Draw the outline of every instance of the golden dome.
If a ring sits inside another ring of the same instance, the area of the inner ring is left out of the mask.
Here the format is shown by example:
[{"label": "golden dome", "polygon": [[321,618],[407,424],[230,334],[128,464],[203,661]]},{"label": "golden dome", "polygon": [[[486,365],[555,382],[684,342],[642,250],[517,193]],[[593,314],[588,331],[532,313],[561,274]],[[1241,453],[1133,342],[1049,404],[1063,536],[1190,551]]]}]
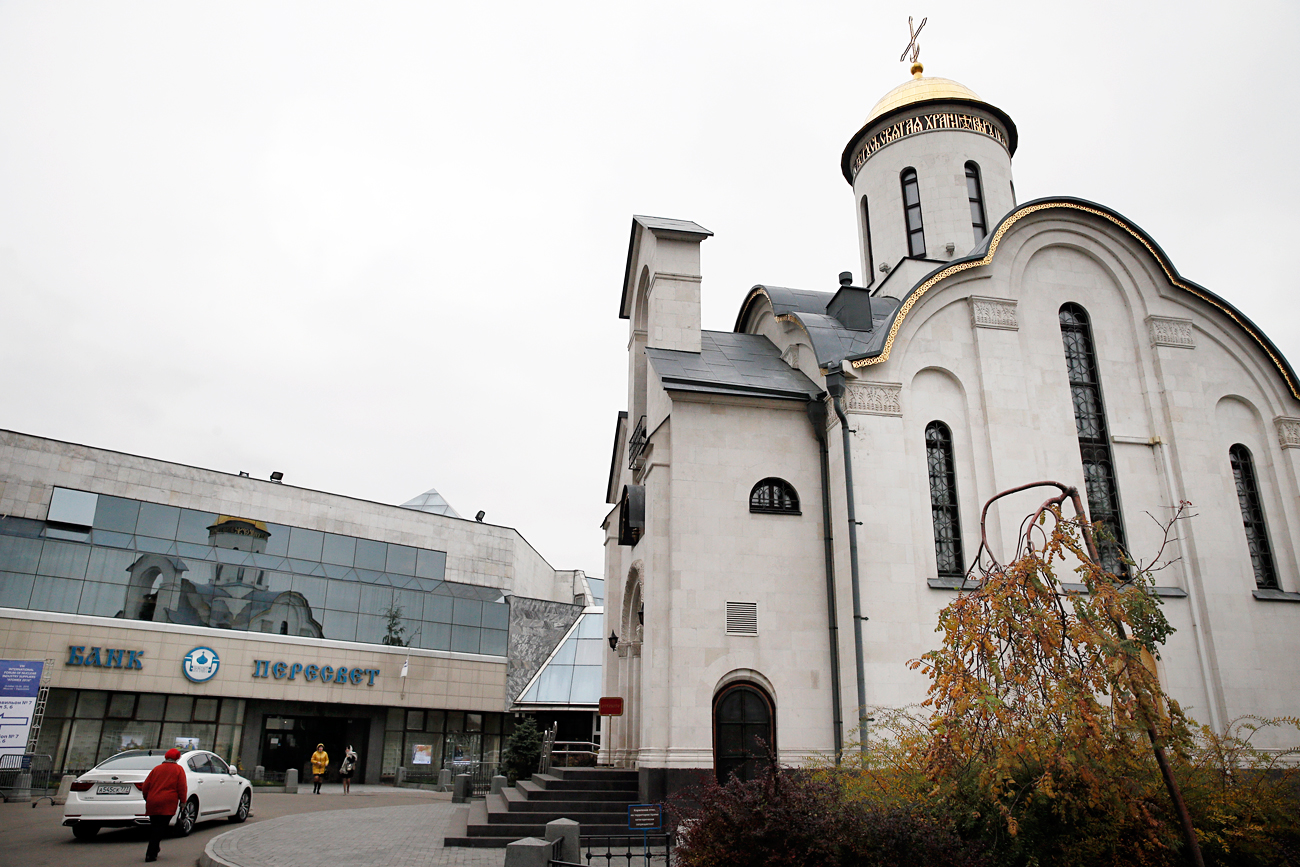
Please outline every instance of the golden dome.
[{"label": "golden dome", "polygon": [[946,78],[931,77],[927,78],[922,76],[923,68],[919,62],[912,65],[913,78],[890,91],[875,104],[867,119],[867,125],[884,114],[900,107],[918,102],[941,99],[956,99],[982,101],[980,97],[964,85]]}]

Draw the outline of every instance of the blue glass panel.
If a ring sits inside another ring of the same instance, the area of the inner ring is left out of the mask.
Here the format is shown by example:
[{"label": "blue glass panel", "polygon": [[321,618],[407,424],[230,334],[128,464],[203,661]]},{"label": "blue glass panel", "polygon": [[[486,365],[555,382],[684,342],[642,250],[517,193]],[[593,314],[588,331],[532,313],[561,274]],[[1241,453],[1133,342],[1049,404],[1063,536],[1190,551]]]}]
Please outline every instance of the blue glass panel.
[{"label": "blue glass panel", "polygon": [[357,579],[355,572],[351,567],[326,563],[322,563],[322,569],[325,575],[331,579],[344,580],[355,583]]},{"label": "blue glass panel", "polygon": [[572,687],[569,698],[570,703],[597,704],[601,696],[601,666],[578,665],[574,667]]},{"label": "blue glass panel", "polygon": [[502,656],[506,656],[508,649],[508,634],[505,630],[483,629],[480,632],[480,653]]},{"label": "blue glass panel", "polygon": [[203,560],[216,560],[215,548],[205,545],[186,542],[176,542],[176,550],[178,555],[188,559]]},{"label": "blue glass panel", "polygon": [[588,576],[587,580],[594,599],[597,605],[603,605],[605,596],[605,580],[600,578],[595,578]]},{"label": "blue glass panel", "polygon": [[283,525],[267,523],[266,527],[270,535],[265,544],[264,553],[271,555],[287,556],[290,533],[290,528]]},{"label": "blue glass panel", "polygon": [[442,579],[445,574],[445,566],[446,556],[445,552],[420,549],[417,553],[417,558],[415,575],[425,578]]},{"label": "blue glass panel", "polygon": [[538,680],[538,688],[535,700],[544,703],[568,703],[573,677],[574,666],[550,664],[543,670]]},{"label": "blue glass panel", "polygon": [[323,547],[321,559],[327,563],[343,566],[350,567],[354,564],[356,538],[327,533],[324,534]]},{"label": "blue glass panel", "polygon": [[252,562],[260,568],[278,571],[291,571],[291,567],[287,558],[277,555],[272,555],[260,553],[252,553]]},{"label": "blue glass panel", "polygon": [[317,614],[322,623],[322,627],[325,638],[352,641],[356,639],[357,619],[358,615],[354,611],[350,612],[327,610]]},{"label": "blue glass panel", "polygon": [[602,638],[603,616],[600,614],[585,614],[581,616],[577,632],[577,637],[585,639],[598,639]]},{"label": "blue glass panel", "polygon": [[[41,575],[81,580],[85,578],[91,547],[86,545],[53,541],[45,541],[37,573]],[[65,610],[60,608],[50,610]]]},{"label": "blue glass panel", "polygon": [[375,644],[381,644],[386,631],[386,618],[380,616],[368,614],[358,614],[357,632],[356,641]]},{"label": "blue glass panel", "polygon": [[137,557],[136,552],[97,547],[91,549],[86,575],[87,579],[111,584],[124,585],[130,580],[129,569]]},{"label": "blue glass panel", "polygon": [[304,596],[313,610],[326,608],[326,579],[309,576],[294,575],[291,588]]},{"label": "blue glass panel", "polygon": [[354,571],[357,576],[358,580],[364,583],[374,584],[378,584],[383,576],[381,572],[359,568],[356,568]]},{"label": "blue glass panel", "polygon": [[503,630],[508,628],[509,620],[509,605],[505,603],[485,602],[482,609],[482,627]]},{"label": "blue glass panel", "polygon": [[291,528],[288,550],[288,557],[319,562],[321,558],[324,533],[299,527]]},{"label": "blue glass panel", "polygon": [[608,645],[604,641],[596,639],[583,639],[576,641],[577,649],[575,663],[579,665],[601,665],[604,657],[604,652]]},{"label": "blue glass panel", "polygon": [[70,613],[76,613],[82,586],[85,581],[41,576],[36,581],[32,592],[30,608],[37,610]]},{"label": "blue glass panel", "polygon": [[479,653],[479,629],[476,627],[452,625],[452,633],[451,650],[459,652]]},{"label": "blue glass panel", "polygon": [[284,562],[288,571],[291,571],[297,574],[310,575],[315,573],[319,565],[319,561],[288,558]]},{"label": "blue glass panel", "polygon": [[0,536],[0,566],[15,572],[36,573],[39,564],[43,543],[40,539],[31,539],[8,536]]},{"label": "blue glass panel", "polygon": [[549,664],[569,665],[574,664],[577,644],[577,639],[569,638],[564,641],[558,649]]},{"label": "blue glass panel", "polygon": [[150,503],[141,503],[139,517],[136,530],[136,536],[142,535],[160,539],[174,540],[176,536],[180,514],[180,509],[176,507]]},{"label": "blue glass panel", "polygon": [[418,642],[420,646],[431,649],[449,650],[451,646],[451,625],[443,623],[431,623],[425,622]]},{"label": "blue glass panel", "polygon": [[401,575],[414,575],[416,567],[416,551],[414,547],[390,543],[388,547],[385,571]]},{"label": "blue glass panel", "polygon": [[125,603],[126,589],[121,585],[87,581],[83,583],[77,611],[78,614],[112,617],[122,612]]},{"label": "blue glass panel", "polygon": [[327,582],[326,599],[326,607],[338,611],[350,611],[355,612],[359,611],[360,585],[354,582],[347,582],[331,580]]},{"label": "blue glass panel", "polygon": [[120,548],[134,548],[134,540],[132,535],[97,529],[92,532],[92,542],[97,545]]},{"label": "blue glass panel", "polygon": [[168,539],[163,539],[145,536],[136,536],[135,541],[137,550],[150,553],[167,554],[173,551],[175,541]]},{"label": "blue glass panel", "polygon": [[94,522],[94,528],[129,534],[135,534],[140,505],[138,501],[103,495],[99,495]]},{"label": "blue glass panel", "polygon": [[175,538],[179,541],[199,545],[207,545],[209,541],[209,533],[207,528],[215,524],[218,516],[212,513],[183,509],[181,511]]},{"label": "blue glass panel", "polygon": [[0,607],[24,609],[29,608],[35,575],[29,574],[23,574],[7,572],[0,572]]},{"label": "blue glass panel", "polygon": [[217,562],[227,564],[253,566],[257,565],[256,556],[250,553],[233,549],[221,548],[214,548],[215,558]]},{"label": "blue glass panel", "polygon": [[426,595],[423,601],[423,617],[425,621],[444,623],[450,623],[452,619],[453,597],[434,594]]},{"label": "blue glass panel", "polygon": [[358,539],[356,544],[355,565],[359,568],[382,572],[385,568],[387,553],[387,543],[363,539]]},{"label": "blue glass panel", "polygon": [[454,624],[477,627],[481,625],[483,603],[476,600],[458,598],[454,600],[452,621]]}]

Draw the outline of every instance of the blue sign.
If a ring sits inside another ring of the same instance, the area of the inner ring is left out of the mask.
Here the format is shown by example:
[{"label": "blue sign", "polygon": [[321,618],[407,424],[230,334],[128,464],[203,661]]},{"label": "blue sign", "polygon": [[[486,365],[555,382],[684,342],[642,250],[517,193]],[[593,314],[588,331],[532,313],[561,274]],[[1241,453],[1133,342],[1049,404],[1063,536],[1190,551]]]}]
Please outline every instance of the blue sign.
[{"label": "blue sign", "polygon": [[0,660],[0,754],[24,754],[44,666],[43,661]]},{"label": "blue sign", "polygon": [[201,646],[193,649],[182,659],[182,669],[185,676],[191,681],[197,683],[203,683],[215,676],[219,668],[220,662],[217,654],[210,648]]},{"label": "blue sign", "polygon": [[368,686],[373,686],[376,676],[381,674],[381,669],[368,669],[340,667],[336,668],[329,665],[308,664],[304,666],[301,662],[287,663],[283,661],[254,660],[253,678],[295,679],[301,673],[304,680],[355,686],[366,680]]}]

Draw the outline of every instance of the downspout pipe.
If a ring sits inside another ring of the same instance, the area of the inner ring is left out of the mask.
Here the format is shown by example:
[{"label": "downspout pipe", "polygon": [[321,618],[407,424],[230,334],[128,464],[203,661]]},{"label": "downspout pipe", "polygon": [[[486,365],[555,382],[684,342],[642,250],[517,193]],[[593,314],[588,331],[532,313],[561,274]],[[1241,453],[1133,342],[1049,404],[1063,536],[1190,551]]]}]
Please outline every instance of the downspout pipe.
[{"label": "downspout pipe", "polygon": [[833,738],[835,762],[837,766],[841,763],[843,752],[843,723],[841,687],[841,666],[839,654],[838,615],[835,582],[833,537],[827,432],[828,412],[825,400],[819,395],[807,402],[806,408],[808,417],[819,445],[824,541],[824,550],[830,657],[830,672],[833,720]]},{"label": "downspout pipe", "polygon": [[862,615],[859,564],[855,494],[852,469],[852,442],[846,414],[843,407],[843,399],[846,389],[845,377],[841,368],[842,362],[836,362],[828,366],[826,378],[827,389],[840,424],[843,440],[843,450],[847,507],[856,667],[860,749],[865,759],[868,745],[868,719],[866,707],[866,699],[862,624],[867,618]]}]

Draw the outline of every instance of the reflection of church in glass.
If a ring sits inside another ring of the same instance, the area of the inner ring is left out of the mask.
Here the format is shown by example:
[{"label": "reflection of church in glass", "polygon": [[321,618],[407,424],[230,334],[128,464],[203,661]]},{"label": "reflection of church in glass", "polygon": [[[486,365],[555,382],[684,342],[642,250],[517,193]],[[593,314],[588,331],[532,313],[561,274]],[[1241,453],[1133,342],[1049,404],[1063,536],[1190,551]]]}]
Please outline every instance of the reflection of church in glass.
[{"label": "reflection of church in glass", "polygon": [[[275,591],[268,587],[265,570],[256,565],[250,555],[246,564],[202,563],[202,568],[214,570],[210,582],[197,583],[183,576],[190,568],[182,558],[170,555],[147,553],[140,556],[129,568],[130,577],[122,616],[132,619],[321,638],[323,634],[321,626],[313,617],[310,605],[302,594],[292,591]],[[264,522],[221,515],[208,529],[211,547],[263,554],[270,534]]]}]

